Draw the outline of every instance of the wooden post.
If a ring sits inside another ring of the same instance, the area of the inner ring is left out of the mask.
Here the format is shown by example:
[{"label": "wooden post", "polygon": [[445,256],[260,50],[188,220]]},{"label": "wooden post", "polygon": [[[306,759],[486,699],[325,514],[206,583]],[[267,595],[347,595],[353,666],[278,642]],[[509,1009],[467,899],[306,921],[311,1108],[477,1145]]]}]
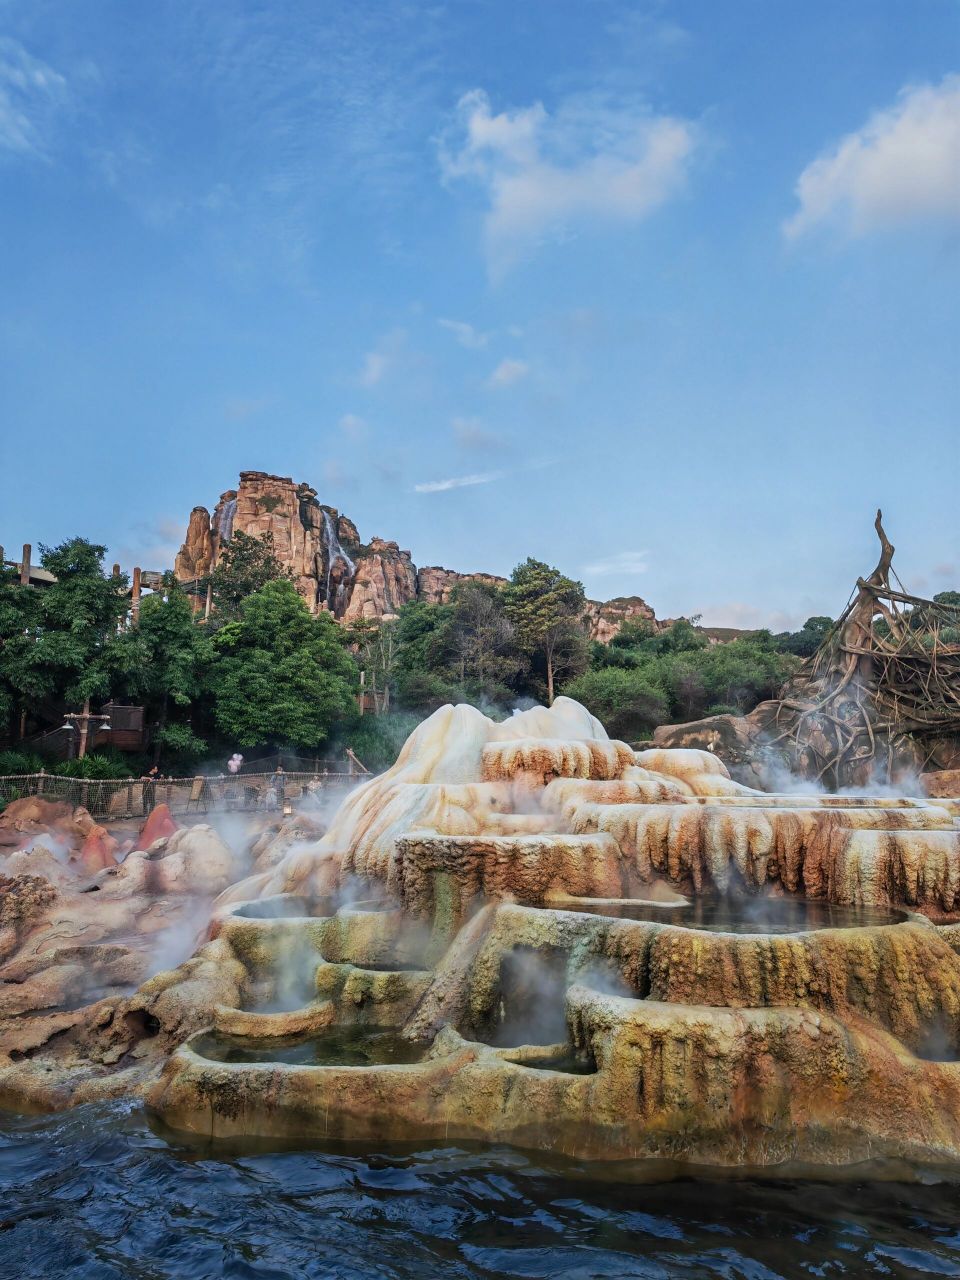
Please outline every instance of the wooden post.
[{"label": "wooden post", "polygon": [[140,567],[135,567],[133,571],[131,598],[131,619],[135,626],[138,621],[139,615],[141,588],[141,571]]},{"label": "wooden post", "polygon": [[78,757],[81,759],[85,757],[87,746],[89,728],[90,712],[90,701],[88,697],[84,702],[83,713],[79,718],[80,722],[80,731]]},{"label": "wooden post", "polygon": [[31,544],[23,544],[21,565],[20,572],[20,581],[21,585],[28,585],[30,580],[31,557],[32,549]]}]

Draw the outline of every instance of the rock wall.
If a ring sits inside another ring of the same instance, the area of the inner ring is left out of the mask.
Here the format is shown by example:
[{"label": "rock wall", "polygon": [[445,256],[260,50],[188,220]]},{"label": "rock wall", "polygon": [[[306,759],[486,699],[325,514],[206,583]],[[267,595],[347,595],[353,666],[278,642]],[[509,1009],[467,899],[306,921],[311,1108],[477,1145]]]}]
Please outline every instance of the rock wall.
[{"label": "rock wall", "polygon": [[656,627],[657,621],[654,610],[641,598],[637,596],[618,597],[606,602],[588,601],[585,616],[589,626],[591,638],[607,645],[619,632],[624,623],[628,621],[645,621]]},{"label": "rock wall", "polygon": [[[499,586],[507,579],[484,573],[466,574],[434,565],[417,570],[410,553],[394,542],[378,538],[363,546],[354,523],[334,508],[320,503],[315,490],[307,484],[257,471],[243,471],[238,489],[224,491],[212,512],[200,505],[192,509],[184,542],[175,560],[175,576],[184,583],[207,576],[216,565],[222,547],[238,532],[261,538],[270,533],[276,554],[293,579],[299,593],[314,611],[326,609],[345,622],[391,616],[407,602],[446,603],[457,584],[470,581]],[[608,644],[628,619],[644,619],[656,625],[654,610],[638,597],[625,597],[606,602],[588,601],[584,616],[591,638]]]}]

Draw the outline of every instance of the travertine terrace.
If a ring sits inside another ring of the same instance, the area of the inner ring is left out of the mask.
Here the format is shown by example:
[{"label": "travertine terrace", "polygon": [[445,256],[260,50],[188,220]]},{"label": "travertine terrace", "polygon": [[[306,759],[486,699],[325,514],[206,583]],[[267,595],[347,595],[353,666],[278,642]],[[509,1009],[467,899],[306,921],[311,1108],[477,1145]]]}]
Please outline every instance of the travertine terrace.
[{"label": "travertine terrace", "polygon": [[[956,1161],[960,1145],[960,801],[883,796],[772,795],[741,786],[709,752],[633,749],[615,740],[578,704],[564,698],[496,723],[469,706],[443,707],[413,733],[392,769],[352,791],[321,835],[298,815],[259,836],[241,879],[237,859],[211,831],[167,832],[120,864],[86,868],[46,895],[38,848],[6,854],[22,908],[0,934],[0,1098],[6,1105],[56,1108],[104,1096],[137,1095],[172,1130],[202,1139],[291,1141],[481,1139],[623,1163],[656,1158],[722,1165],[838,1165],[876,1156]],[[197,948],[186,962],[138,982],[145,918],[187,896],[204,904]],[[83,1002],[63,975],[79,964],[77,935],[93,928],[99,965],[127,972],[130,988]],[[345,1027],[362,1049],[337,1059]]]}]

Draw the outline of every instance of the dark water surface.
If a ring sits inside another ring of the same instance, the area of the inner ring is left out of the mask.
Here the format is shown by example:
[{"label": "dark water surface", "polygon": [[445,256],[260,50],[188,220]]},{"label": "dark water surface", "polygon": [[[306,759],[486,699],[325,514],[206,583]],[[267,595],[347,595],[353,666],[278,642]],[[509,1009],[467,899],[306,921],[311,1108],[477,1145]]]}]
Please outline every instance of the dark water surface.
[{"label": "dark water surface", "polygon": [[162,1277],[282,1280],[304,1277],[549,1277],[553,1280],[587,1280],[594,1277],[719,1277],[767,1280],[777,1277],[960,1276],[960,1186],[946,1181],[913,1184],[862,1180],[842,1183],[681,1180],[644,1185],[591,1176],[580,1165],[551,1165],[510,1150],[444,1148],[390,1153],[296,1152],[218,1156],[170,1145],[148,1128],[138,1107],[114,1104],[87,1107],[54,1117],[14,1117],[0,1112],[0,1277],[158,1280]]},{"label": "dark water surface", "polygon": [[226,1063],[260,1063],[277,1062],[299,1065],[327,1066],[331,1065],[362,1066],[408,1064],[421,1061],[430,1044],[418,1044],[402,1038],[396,1028],[369,1028],[362,1026],[334,1027],[320,1034],[271,1039],[253,1039],[214,1032],[206,1033],[192,1042],[193,1051],[209,1060]]},{"label": "dark water surface", "polygon": [[901,923],[909,918],[904,912],[885,907],[842,906],[820,901],[798,898],[774,898],[763,896],[735,896],[728,898],[701,897],[688,904],[672,905],[625,899],[590,900],[581,898],[573,901],[545,903],[546,907],[559,907],[583,913],[677,925],[692,929],[741,934],[791,934],[817,930],[883,926]]}]

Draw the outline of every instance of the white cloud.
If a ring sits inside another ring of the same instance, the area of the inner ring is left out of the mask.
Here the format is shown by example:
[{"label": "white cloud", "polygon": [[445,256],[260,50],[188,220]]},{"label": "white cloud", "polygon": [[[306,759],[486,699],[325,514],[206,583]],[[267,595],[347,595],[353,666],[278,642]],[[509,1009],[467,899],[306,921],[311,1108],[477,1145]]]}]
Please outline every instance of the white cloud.
[{"label": "white cloud", "polygon": [[354,440],[360,439],[367,433],[368,425],[362,417],[351,413],[346,413],[340,419],[338,425],[340,429],[345,435]]},{"label": "white cloud", "polygon": [[436,481],[424,482],[413,485],[414,492],[424,493],[443,492],[453,489],[485,484],[501,480],[520,473],[545,469],[555,464],[555,459],[535,459],[511,469],[490,471]]},{"label": "white cloud", "polygon": [[502,471],[491,471],[429,482],[422,482],[414,485],[414,492],[423,493],[443,492],[459,488],[485,484],[504,478],[507,473]]},{"label": "white cloud", "polygon": [[801,173],[796,188],[800,209],[783,225],[787,238],[795,238],[822,222],[837,222],[855,235],[932,218],[960,219],[960,75],[948,75],[939,86],[923,85],[902,90],[894,106],[873,114],[863,126],[817,157]]},{"label": "white cloud", "polygon": [[439,318],[438,323],[453,334],[459,344],[468,349],[480,349],[487,346],[491,335],[479,331],[473,326],[468,323],[444,318]]},{"label": "white cloud", "polygon": [[584,575],[595,576],[605,576],[638,574],[646,572],[648,568],[647,556],[649,552],[642,550],[626,550],[611,555],[600,560],[584,566],[581,571]]},{"label": "white cloud", "polygon": [[454,417],[451,424],[458,444],[465,449],[481,451],[504,448],[504,443],[501,437],[494,433],[487,430],[477,418]]},{"label": "white cloud", "polygon": [[388,373],[392,373],[401,363],[409,360],[410,353],[407,347],[407,331],[398,327],[384,335],[377,343],[375,347],[364,355],[358,381],[361,386],[370,388],[379,384]]},{"label": "white cloud", "polygon": [[47,138],[55,111],[67,101],[68,92],[66,79],[48,65],[30,55],[20,43],[10,38],[0,36],[0,149],[26,155],[44,156],[47,149]]},{"label": "white cloud", "polygon": [[495,388],[503,388],[514,384],[526,376],[529,371],[529,366],[525,361],[511,358],[505,358],[495,367],[488,380],[488,385]]},{"label": "white cloud", "polygon": [[332,488],[354,487],[355,483],[355,477],[344,469],[338,460],[330,458],[323,464],[324,483]]},{"label": "white cloud", "polygon": [[374,351],[366,353],[360,375],[360,381],[363,386],[371,387],[379,383],[386,372],[388,365],[387,356],[381,352]]},{"label": "white cloud", "polygon": [[696,129],[689,121],[654,114],[637,101],[614,105],[600,98],[580,97],[566,99],[552,116],[541,103],[494,115],[487,94],[478,88],[464,95],[458,103],[456,124],[440,141],[441,174],[448,183],[466,180],[476,183],[485,195],[484,243],[492,273],[501,275],[523,253],[547,235],[564,235],[570,225],[639,221],[677,192],[683,181],[696,143]]}]

